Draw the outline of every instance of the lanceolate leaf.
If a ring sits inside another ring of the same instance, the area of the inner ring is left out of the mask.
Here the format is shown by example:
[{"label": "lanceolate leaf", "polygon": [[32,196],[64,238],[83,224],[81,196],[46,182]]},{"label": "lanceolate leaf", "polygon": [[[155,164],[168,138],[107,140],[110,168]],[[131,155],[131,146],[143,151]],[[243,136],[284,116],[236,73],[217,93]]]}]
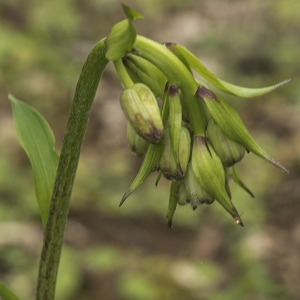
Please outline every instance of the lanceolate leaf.
[{"label": "lanceolate leaf", "polygon": [[[183,55],[190,65],[196,72],[210,83],[220,90],[230,94],[245,98],[250,98],[263,95],[274,90],[283,86],[292,81],[292,79],[285,80],[275,85],[261,88],[249,88],[237,86],[229,83],[218,78],[204,66],[198,58],[184,47],[177,44],[172,46]],[[172,48],[169,49],[172,50]]]},{"label": "lanceolate leaf", "polygon": [[4,300],[19,300],[19,298],[7,287],[2,283],[0,281],[0,298]]},{"label": "lanceolate leaf", "polygon": [[49,125],[43,117],[33,108],[9,95],[12,104],[15,126],[19,142],[25,151],[30,160],[32,166],[34,178],[35,190],[44,227],[46,224],[49,207],[58,161],[58,155],[54,149],[54,142],[55,142],[53,133]]}]

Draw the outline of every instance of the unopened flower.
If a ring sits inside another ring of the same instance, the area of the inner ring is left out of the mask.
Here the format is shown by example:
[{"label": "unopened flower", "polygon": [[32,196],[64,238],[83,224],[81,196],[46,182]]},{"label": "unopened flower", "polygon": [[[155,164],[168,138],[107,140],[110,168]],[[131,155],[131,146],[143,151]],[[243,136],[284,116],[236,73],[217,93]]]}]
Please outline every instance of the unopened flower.
[{"label": "unopened flower", "polygon": [[165,131],[164,148],[160,161],[160,169],[166,178],[170,180],[178,180],[184,178],[187,168],[188,163],[190,156],[191,141],[189,132],[185,127],[181,127],[179,134],[179,142],[178,161],[175,160],[175,156],[170,134],[170,130],[168,129]]},{"label": "unopened flower", "polygon": [[154,95],[150,89],[146,85],[141,83],[137,83],[131,88],[123,90],[120,100],[123,111],[127,119],[138,134],[150,143],[158,143],[163,140],[164,136],[164,130],[162,122],[160,110],[158,104]]},{"label": "unopened flower", "polygon": [[244,225],[236,209],[232,203],[228,192],[225,185],[226,179],[224,168],[220,159],[215,152],[211,146],[207,138],[197,135],[194,138],[194,142],[191,161],[194,173],[197,179],[201,185],[208,194],[212,196],[224,207],[227,212],[229,212],[236,221],[237,224]]},{"label": "unopened flower", "polygon": [[146,152],[148,148],[149,144],[146,140],[136,133],[136,132],[129,122],[127,125],[127,137],[128,143],[131,149],[132,153],[139,157],[143,156]]},{"label": "unopened flower", "polygon": [[245,152],[245,148],[241,145],[235,142],[226,136],[221,129],[213,119],[210,119],[208,123],[207,130],[207,136],[215,151],[221,160],[224,166],[228,167],[232,166],[241,160],[244,156]]},{"label": "unopened flower", "polygon": [[200,183],[197,179],[194,173],[194,171],[192,167],[192,163],[189,163],[189,164],[186,176],[184,180],[184,184],[187,194],[187,202],[191,203],[192,208],[195,209],[200,205],[207,204],[211,204],[214,202],[215,198],[207,193],[206,190],[202,187]]},{"label": "unopened flower", "polygon": [[[122,198],[120,205],[124,202],[127,197],[147,179],[151,172],[160,171],[155,184],[164,176],[171,181],[167,218],[168,225],[171,226],[173,216],[177,206],[190,203],[193,209],[203,204],[219,203],[234,219],[236,224],[244,226],[240,216],[232,201],[229,183],[231,179],[253,197],[253,193],[247,188],[237,174],[234,166],[243,159],[245,151],[253,153],[288,173],[287,169],[277,162],[256,143],[243,123],[238,113],[225,99],[209,90],[208,86],[194,78],[192,71],[196,72],[216,88],[226,93],[246,98],[260,96],[281,87],[292,80],[287,80],[272,86],[255,89],[240,87],[227,82],[218,78],[204,66],[192,53],[182,46],[174,43],[159,44],[144,37],[135,35],[132,23],[139,15],[133,11],[126,9],[127,21],[116,26],[107,40],[107,58],[113,60],[117,71],[125,88],[121,96],[121,106],[129,123],[128,140],[132,149],[141,155],[147,150],[139,172]],[[120,56],[117,50],[120,46]]]}]

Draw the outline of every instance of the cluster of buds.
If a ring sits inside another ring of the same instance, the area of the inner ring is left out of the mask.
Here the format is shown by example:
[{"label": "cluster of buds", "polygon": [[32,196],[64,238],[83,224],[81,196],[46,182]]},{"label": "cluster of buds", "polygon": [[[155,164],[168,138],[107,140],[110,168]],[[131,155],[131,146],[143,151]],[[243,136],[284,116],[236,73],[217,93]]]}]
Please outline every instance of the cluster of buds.
[{"label": "cluster of buds", "polygon": [[127,19],[114,26],[106,41],[107,47],[107,59],[112,60],[125,88],[120,97],[121,106],[128,121],[127,135],[129,144],[133,152],[138,156],[145,156],[137,176],[122,198],[120,205],[124,202],[131,193],[145,181],[152,172],[158,172],[156,186],[162,176],[171,181],[171,185],[167,218],[170,227],[177,205],[190,204],[194,210],[200,205],[218,202],[232,216],[236,224],[244,226],[240,216],[232,201],[229,183],[230,179],[235,182],[253,197],[252,193],[239,178],[235,169],[235,164],[242,160],[246,152],[251,152],[276,166],[288,174],[287,169],[277,162],[256,143],[246,128],[237,112],[225,99],[213,92],[203,83],[199,83],[193,76],[192,69],[197,72],[212,85],[225,92],[239,96],[252,97],[264,94],[284,85],[288,80],[270,87],[255,89],[244,88],[233,85],[219,79],[203,66],[195,56],[182,46],[173,43],[159,44],[145,38],[136,35],[132,22],[141,16],[137,13],[124,6]]}]

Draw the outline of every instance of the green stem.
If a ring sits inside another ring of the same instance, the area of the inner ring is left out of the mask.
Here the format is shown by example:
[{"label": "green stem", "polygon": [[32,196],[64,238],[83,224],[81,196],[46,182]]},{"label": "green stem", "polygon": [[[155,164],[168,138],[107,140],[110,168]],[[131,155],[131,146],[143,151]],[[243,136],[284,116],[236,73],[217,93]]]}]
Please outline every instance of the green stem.
[{"label": "green stem", "polygon": [[181,89],[189,115],[190,120],[194,133],[204,136],[206,124],[206,117],[203,109],[200,109],[196,102],[197,101],[196,93],[198,85],[193,76],[186,67],[183,62],[166,47],[163,45],[141,36],[137,35],[134,47],[141,56],[151,62],[163,72],[167,76],[170,85],[177,85]]},{"label": "green stem", "polygon": [[44,236],[44,242],[40,262],[36,300],[53,300],[55,297],[55,291],[56,281],[63,241],[64,231],[69,209],[69,204],[78,163],[83,141],[95,94],[101,77],[108,62],[105,57],[106,51],[105,39],[103,39],[92,49],[86,60],[79,78],[70,112],[61,152],[53,193],[51,201],[49,215]]},{"label": "green stem", "polygon": [[118,59],[114,61],[113,61],[115,68],[121,81],[126,89],[131,88],[132,88],[134,84],[127,71],[122,61],[122,59]]}]

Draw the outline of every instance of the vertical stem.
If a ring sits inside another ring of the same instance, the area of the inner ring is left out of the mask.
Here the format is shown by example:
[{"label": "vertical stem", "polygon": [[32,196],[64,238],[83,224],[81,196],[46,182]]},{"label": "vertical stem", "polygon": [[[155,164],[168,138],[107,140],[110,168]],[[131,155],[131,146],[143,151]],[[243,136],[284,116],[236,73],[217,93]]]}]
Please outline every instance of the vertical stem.
[{"label": "vertical stem", "polygon": [[63,143],[51,201],[49,214],[44,236],[44,242],[41,255],[36,296],[36,300],[53,300],[55,296],[56,281],[64,235],[64,231],[69,209],[69,205],[75,176],[86,129],[96,91],[101,77],[108,62],[105,57],[106,51],[105,39],[103,39],[95,45],[88,56],[81,72],[77,85],[72,105],[71,106],[69,117]]}]

